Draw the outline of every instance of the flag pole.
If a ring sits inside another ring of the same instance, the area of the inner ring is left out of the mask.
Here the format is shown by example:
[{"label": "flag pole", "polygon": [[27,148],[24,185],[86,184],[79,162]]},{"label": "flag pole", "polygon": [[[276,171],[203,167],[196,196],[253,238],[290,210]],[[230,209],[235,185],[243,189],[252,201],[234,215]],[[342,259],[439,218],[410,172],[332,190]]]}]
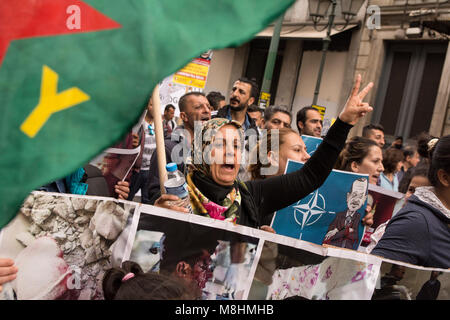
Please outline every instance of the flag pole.
[{"label": "flag pole", "polygon": [[163,126],[162,122],[161,107],[159,92],[159,84],[157,84],[154,89],[152,94],[153,110],[153,119],[155,128],[156,148],[157,157],[158,163],[158,167],[161,195],[166,193],[165,189],[164,184],[167,178],[166,163],[166,158],[164,140]]}]

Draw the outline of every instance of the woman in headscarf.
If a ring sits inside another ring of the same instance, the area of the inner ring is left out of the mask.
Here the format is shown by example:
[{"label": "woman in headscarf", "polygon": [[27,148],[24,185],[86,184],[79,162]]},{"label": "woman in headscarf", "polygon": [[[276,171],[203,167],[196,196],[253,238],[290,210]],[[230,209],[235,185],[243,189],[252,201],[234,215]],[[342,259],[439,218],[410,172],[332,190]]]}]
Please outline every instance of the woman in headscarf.
[{"label": "woman in headscarf", "polygon": [[[367,103],[361,102],[374,84],[370,83],[359,93],[361,77],[358,75],[351,94],[338,118],[319,147],[311,158],[300,170],[289,174],[272,177],[267,179],[242,182],[237,180],[241,157],[241,151],[243,132],[239,123],[225,119],[214,119],[205,123],[202,128],[202,144],[200,149],[194,140],[193,164],[187,177],[190,193],[191,207],[195,213],[252,227],[258,227],[263,217],[288,206],[304,197],[321,186],[331,171],[341,150],[344,145],[349,131],[361,117],[373,110]],[[188,210],[173,206],[171,202],[178,199],[176,196],[164,194],[155,202],[156,206],[188,212]]]}]

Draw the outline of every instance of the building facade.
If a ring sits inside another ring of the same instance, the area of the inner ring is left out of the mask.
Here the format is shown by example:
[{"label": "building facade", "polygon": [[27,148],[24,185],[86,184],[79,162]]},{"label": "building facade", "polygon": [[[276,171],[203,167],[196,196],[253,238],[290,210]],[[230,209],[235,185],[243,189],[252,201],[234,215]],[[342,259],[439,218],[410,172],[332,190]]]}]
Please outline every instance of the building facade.
[{"label": "building facade", "polygon": [[[346,25],[341,13],[340,0],[337,1],[335,24],[331,36],[331,42],[326,57],[317,104],[325,108],[324,118],[330,120],[338,116],[350,92],[353,80],[357,73],[362,75],[364,83],[374,82],[375,86],[366,99],[375,109],[352,130],[352,135],[361,134],[363,126],[370,123],[380,123],[385,127],[388,140],[400,135],[406,139],[413,138],[424,130],[435,136],[450,134],[450,52],[449,48],[450,20],[450,2],[445,0],[374,0],[365,2],[355,17]],[[281,31],[277,57],[271,84],[271,104],[287,106],[294,115],[301,108],[312,103],[322,54],[322,42],[327,30],[317,31],[310,20],[307,0],[298,0],[285,14]],[[220,91],[228,98],[230,88],[235,80],[242,76],[253,78],[262,83],[268,50],[274,26],[272,25],[256,35],[254,39],[238,47],[215,51],[213,57],[205,91]],[[322,19],[316,29],[323,29],[328,19]]]}]

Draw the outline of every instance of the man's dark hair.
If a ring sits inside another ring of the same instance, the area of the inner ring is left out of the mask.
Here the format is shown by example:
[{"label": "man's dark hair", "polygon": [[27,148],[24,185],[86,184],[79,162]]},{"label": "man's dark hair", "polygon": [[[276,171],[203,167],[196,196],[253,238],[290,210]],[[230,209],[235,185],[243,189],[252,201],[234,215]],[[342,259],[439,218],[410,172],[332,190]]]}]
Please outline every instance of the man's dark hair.
[{"label": "man's dark hair", "polygon": [[417,152],[417,148],[413,146],[406,146],[403,150],[404,159],[405,161],[407,157],[412,157]]},{"label": "man's dark hair", "polygon": [[220,101],[222,101],[226,99],[224,95],[223,96],[220,92],[214,91],[212,91],[206,95],[206,97],[213,108],[214,110],[218,110]]},{"label": "man's dark hair", "polygon": [[291,114],[286,107],[282,106],[270,106],[264,110],[264,119],[266,122],[271,120],[275,113],[280,112],[281,112],[287,115],[292,119],[292,115]]},{"label": "man's dark hair", "polygon": [[167,104],[169,105],[166,105],[164,110],[166,113],[169,109],[173,108],[171,109],[175,110],[175,106],[171,104]]},{"label": "man's dark hair", "polygon": [[250,79],[249,79],[245,77],[242,77],[237,80],[237,81],[249,84],[251,85],[250,97],[253,97],[257,102],[259,95],[259,87],[255,79],[254,78]]},{"label": "man's dark hair", "polygon": [[363,129],[362,136],[367,138],[369,135],[371,130],[379,130],[383,132],[384,134],[384,127],[380,124],[368,124],[370,125],[366,125]]},{"label": "man's dark hair", "polygon": [[298,122],[302,122],[304,125],[307,119],[306,114],[307,116],[307,111],[311,110],[319,112],[317,109],[311,106],[305,106],[297,112],[296,116],[296,120],[297,128],[300,134],[301,134],[301,129],[299,125],[298,126]]},{"label": "man's dark hair", "polygon": [[247,110],[247,112],[260,112],[261,114],[265,113],[263,111],[258,105],[253,104],[249,106]]},{"label": "man's dark hair", "polygon": [[178,103],[180,110],[180,112],[185,112],[186,105],[186,101],[188,97],[192,95],[197,96],[201,96],[205,97],[205,94],[201,92],[193,91],[192,91],[185,94],[180,98]]}]

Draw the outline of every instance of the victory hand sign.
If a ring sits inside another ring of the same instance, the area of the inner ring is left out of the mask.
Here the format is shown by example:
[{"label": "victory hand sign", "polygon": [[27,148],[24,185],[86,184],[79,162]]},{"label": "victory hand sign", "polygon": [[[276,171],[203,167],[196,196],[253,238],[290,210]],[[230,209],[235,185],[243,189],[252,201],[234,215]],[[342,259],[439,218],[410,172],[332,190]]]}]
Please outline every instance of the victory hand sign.
[{"label": "victory hand sign", "polygon": [[364,97],[366,96],[373,86],[373,83],[371,82],[361,91],[359,92],[360,87],[361,83],[361,76],[362,75],[358,74],[350,96],[347,101],[339,117],[343,121],[351,125],[355,125],[361,117],[365,116],[367,113],[372,111],[373,109],[369,104],[363,101]]}]

